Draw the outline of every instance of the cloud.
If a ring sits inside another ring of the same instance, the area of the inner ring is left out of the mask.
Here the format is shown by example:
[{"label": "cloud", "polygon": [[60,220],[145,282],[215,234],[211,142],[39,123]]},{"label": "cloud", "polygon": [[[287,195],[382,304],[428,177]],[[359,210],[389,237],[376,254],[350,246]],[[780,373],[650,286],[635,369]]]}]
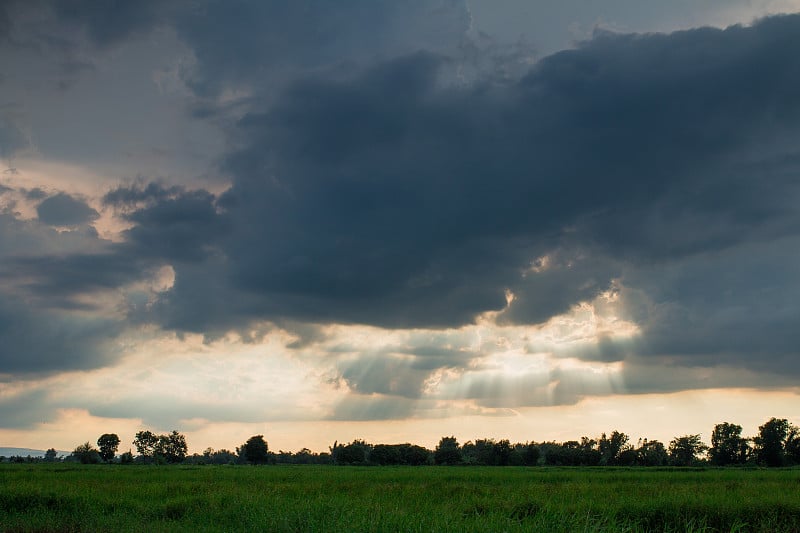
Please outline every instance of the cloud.
[{"label": "cloud", "polygon": [[[29,140],[27,135],[24,131],[19,122],[9,111],[0,112],[0,157],[7,159],[14,155],[16,152],[29,146]],[[2,24],[2,16],[0,16],[0,27]],[[2,32],[2,28],[0,28],[0,36]],[[2,161],[3,164],[7,161]]]},{"label": "cloud", "polygon": [[[481,73],[467,81],[458,79],[458,43],[465,31],[462,3],[418,3],[399,15],[394,4],[355,1],[335,8],[315,2],[305,4],[201,2],[187,19],[147,3],[129,23],[84,15],[82,1],[60,15],[85,25],[99,46],[114,44],[93,25],[120,23],[120,39],[166,21],[192,50],[196,63],[181,74],[208,108],[242,99],[220,167],[231,181],[225,193],[143,182],[110,190],[102,202],[128,225],[119,244],[91,241],[94,249],[16,254],[13,264],[28,271],[27,296],[66,293],[70,302],[82,294],[127,287],[167,264],[175,271],[174,284],[121,311],[131,323],[216,335],[265,323],[366,324],[383,328],[458,328],[493,316],[501,326],[537,327],[611,290],[618,292],[617,311],[639,328],[638,337],[621,345],[612,338],[567,355],[588,360],[632,362],[638,357],[709,368],[726,364],[796,373],[791,320],[796,314],[797,174],[800,158],[794,141],[800,133],[799,62],[800,16],[773,17],[751,25],[647,35],[599,33],[576,48],[545,57],[520,77]],[[405,416],[434,371],[465,366],[476,354],[429,356],[385,346],[386,350],[356,349],[335,363],[338,375],[356,395],[376,405],[344,404],[336,416],[379,417],[397,397],[406,399],[395,414]],[[56,225],[87,224],[98,212],[64,192],[39,204],[40,221]],[[531,401],[567,401],[599,391],[588,377],[566,373],[535,387]],[[491,396],[492,383],[474,383],[473,396]],[[429,30],[406,34],[429,14],[435,14]],[[537,373],[510,387],[520,391],[540,378]],[[348,40],[338,40],[353,24],[364,30]],[[299,25],[311,30],[298,42]]]},{"label": "cloud", "polygon": [[65,193],[59,193],[46,199],[39,204],[37,208],[37,213],[40,220],[47,224],[55,226],[77,226],[91,222],[99,218],[99,213],[82,200],[73,197]]},{"label": "cloud", "polygon": [[4,347],[0,351],[0,367],[5,374],[37,374],[65,370],[94,368],[112,362],[119,352],[112,341],[122,330],[122,323],[117,319],[38,309],[20,301],[4,298],[0,306],[0,344]]},{"label": "cloud", "polygon": [[464,0],[412,0],[401,5],[385,0],[348,0],[334,4],[321,0],[308,0],[301,2],[255,2],[239,1],[208,1],[174,19],[176,31],[193,49],[197,63],[184,74],[190,86],[201,96],[216,97],[227,89],[243,88],[250,93],[268,90],[268,82],[282,84],[298,74],[332,66],[347,68],[347,64],[362,64],[376,57],[389,57],[419,50],[453,50],[459,45],[469,27],[469,16]]},{"label": "cloud", "polygon": [[179,5],[177,2],[161,2],[153,0],[144,0],[131,3],[110,4],[105,2],[93,0],[60,0],[52,3],[57,17],[62,21],[77,24],[85,28],[88,36],[94,43],[100,46],[109,46],[124,41],[137,33],[149,30],[158,23],[162,16],[162,12],[171,4]]},{"label": "cloud", "polygon": [[[387,61],[345,81],[311,77],[290,87],[272,111],[248,114],[238,125],[246,146],[228,156],[224,165],[234,178],[233,187],[219,200],[234,230],[222,244],[232,288],[260,299],[250,311],[254,316],[365,323],[393,327],[462,325],[481,313],[506,308],[506,289],[519,296],[503,315],[510,322],[538,324],[605,290],[627,267],[733,247],[756,238],[773,238],[792,231],[797,220],[786,202],[796,193],[791,176],[791,148],[780,141],[797,129],[797,98],[785,89],[797,81],[796,59],[784,51],[794,46],[798,17],[778,17],[748,28],[710,29],[649,36],[603,34],[579,48],[543,59],[524,79],[501,85],[441,86],[436,77],[443,59],[425,53]],[[558,260],[539,272],[530,265],[549,254]],[[696,67],[698,53],[705,57],[702,70]]]},{"label": "cloud", "polygon": [[[3,373],[16,374],[49,373],[60,370],[93,368],[113,361],[120,351],[113,341],[125,329],[124,318],[116,309],[118,295],[114,293],[143,275],[134,262],[127,262],[107,248],[109,242],[99,239],[95,231],[58,231],[35,220],[21,220],[10,214],[1,214],[0,219],[0,346],[0,368]],[[110,290],[114,295],[108,299],[99,297],[98,292]]]},{"label": "cloud", "polygon": [[30,428],[37,424],[52,420],[55,416],[55,409],[47,392],[42,389],[33,389],[14,394],[6,394],[0,395],[0,428]]}]

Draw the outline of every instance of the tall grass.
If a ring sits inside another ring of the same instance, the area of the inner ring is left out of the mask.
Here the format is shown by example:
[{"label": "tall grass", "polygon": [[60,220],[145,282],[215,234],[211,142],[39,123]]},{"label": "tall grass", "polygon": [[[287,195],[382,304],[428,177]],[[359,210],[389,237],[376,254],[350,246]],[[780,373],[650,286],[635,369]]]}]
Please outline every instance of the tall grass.
[{"label": "tall grass", "polygon": [[229,467],[125,467],[110,465],[0,465],[0,528],[4,531],[420,531],[631,531],[681,532],[686,531],[800,531],[800,470],[700,470],[497,468],[394,467],[358,468],[315,466]]}]

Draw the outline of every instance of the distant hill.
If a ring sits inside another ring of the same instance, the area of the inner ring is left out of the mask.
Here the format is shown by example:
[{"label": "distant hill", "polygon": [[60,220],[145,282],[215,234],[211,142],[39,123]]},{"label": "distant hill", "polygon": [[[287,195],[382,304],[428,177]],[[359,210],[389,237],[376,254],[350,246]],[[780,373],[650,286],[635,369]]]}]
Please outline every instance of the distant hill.
[{"label": "distant hill", "polygon": [[[29,456],[34,457],[43,457],[45,454],[45,450],[40,450],[24,448],[0,447],[0,456],[8,457],[15,456],[20,456],[25,457]],[[59,456],[67,455],[71,452],[58,451]]]}]

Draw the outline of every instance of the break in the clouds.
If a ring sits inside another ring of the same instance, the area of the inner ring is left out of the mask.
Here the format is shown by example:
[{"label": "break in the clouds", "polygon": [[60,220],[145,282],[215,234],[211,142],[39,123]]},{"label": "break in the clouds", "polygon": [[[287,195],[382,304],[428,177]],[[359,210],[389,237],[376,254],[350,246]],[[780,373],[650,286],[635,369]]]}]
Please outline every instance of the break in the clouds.
[{"label": "break in the clouds", "polygon": [[[206,349],[230,341],[232,363],[243,349],[269,349],[269,361],[294,361],[283,374],[259,365],[266,383],[289,379],[294,388],[259,400],[278,407],[285,420],[374,420],[508,415],[512,408],[575,404],[590,396],[737,387],[787,387],[799,373],[796,324],[800,302],[798,189],[800,121],[800,15],[771,16],[748,24],[657,33],[613,32],[614,24],[599,24],[570,48],[502,44],[511,36],[483,33],[498,21],[457,0],[395,2],[141,2],[115,6],[92,1],[8,2],[0,8],[0,54],[15,67],[0,82],[10,96],[0,102],[0,146],[5,165],[0,190],[0,378],[25,386],[0,388],[1,407],[28,405],[6,424],[21,428],[27,419],[52,420],[61,409],[85,409],[91,416],[140,420],[164,427],[190,421],[253,423],[280,419],[268,407],[233,415],[248,399],[229,391],[205,402],[189,392],[147,395],[127,373],[115,399],[64,391],[63,371],[92,376],[124,367],[155,345],[153,339],[175,337],[168,349],[180,352],[199,333]],[[159,375],[225,390],[188,363],[185,376],[172,366]],[[258,395],[250,384],[236,382],[249,395]],[[624,26],[647,14],[639,9]],[[311,383],[321,386],[317,405]]]}]

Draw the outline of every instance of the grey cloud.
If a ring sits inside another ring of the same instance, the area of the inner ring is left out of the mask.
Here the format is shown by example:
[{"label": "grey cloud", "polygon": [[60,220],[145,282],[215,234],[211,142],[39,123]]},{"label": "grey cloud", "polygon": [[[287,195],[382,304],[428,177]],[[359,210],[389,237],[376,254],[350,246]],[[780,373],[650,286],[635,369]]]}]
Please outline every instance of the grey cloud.
[{"label": "grey cloud", "polygon": [[427,369],[415,367],[407,357],[383,353],[371,356],[360,357],[356,360],[341,364],[341,375],[353,391],[359,394],[370,394],[377,393],[385,395],[413,398],[417,398],[421,395],[423,384],[430,373]]},{"label": "grey cloud", "polygon": [[237,0],[232,2],[207,1],[174,21],[179,35],[191,45],[198,60],[195,70],[187,72],[187,79],[198,94],[214,96],[227,87],[243,86],[266,88],[265,80],[271,85],[308,71],[347,62],[362,63],[376,57],[397,55],[422,49],[433,50],[453,50],[462,41],[469,26],[469,15],[463,0],[414,0],[400,4],[384,0],[348,0],[334,4],[323,0],[310,0],[295,2]]},{"label": "grey cloud", "polygon": [[109,402],[96,398],[74,398],[73,403],[86,407],[93,416],[113,418],[141,418],[144,424],[152,427],[166,429],[185,425],[187,420],[198,419],[214,422],[219,421],[230,422],[253,423],[268,421],[301,420],[309,418],[309,411],[286,405],[276,409],[275,405],[251,406],[245,410],[239,403],[222,401],[212,402],[177,398],[168,394],[153,394],[146,398],[138,397],[127,397],[120,401]]},{"label": "grey cloud", "polygon": [[[22,257],[11,259],[0,270],[0,277],[8,279],[17,279],[16,284],[18,288],[38,297],[39,305],[45,308],[58,307],[75,308],[76,303],[74,297],[101,290],[118,289],[149,274],[147,264],[134,258],[112,253],[74,254],[64,256],[43,255]],[[92,309],[91,304],[82,304],[83,309]]]},{"label": "grey cloud", "polygon": [[40,220],[45,223],[56,226],[75,226],[88,223],[100,217],[99,213],[88,205],[85,201],[75,198],[65,193],[59,193],[46,199],[37,206],[37,213]]},{"label": "grey cloud", "polygon": [[52,3],[56,13],[60,20],[77,24],[85,28],[90,39],[99,46],[107,46],[115,44],[125,40],[138,32],[144,32],[151,29],[163,18],[162,11],[176,2],[165,2],[154,0],[139,0],[135,2],[106,2],[102,0],[59,0]]},{"label": "grey cloud", "polygon": [[13,395],[5,396],[0,400],[0,427],[7,429],[28,429],[38,424],[51,421],[55,415],[55,409],[46,391],[38,388]]},{"label": "grey cloud", "polygon": [[47,197],[47,193],[40,188],[37,187],[32,189],[22,191],[26,198],[30,200],[42,200]]},{"label": "grey cloud", "polygon": [[18,121],[13,118],[9,113],[4,113],[0,115],[0,157],[7,158],[11,157],[18,151],[29,146],[29,142],[28,137],[20,125]]},{"label": "grey cloud", "polygon": [[633,349],[644,357],[669,356],[684,365],[709,365],[724,363],[763,372],[788,372],[795,375],[800,371],[798,360],[800,337],[795,322],[797,301],[800,296],[800,281],[796,274],[800,260],[798,239],[794,237],[767,242],[758,242],[716,253],[700,254],[684,261],[662,265],[657,270],[643,269],[629,272],[623,279],[622,302],[631,319],[640,325],[642,332]]},{"label": "grey cloud", "polygon": [[104,195],[102,199],[103,205],[118,208],[135,208],[140,204],[148,204],[169,199],[173,199],[185,193],[185,188],[178,186],[166,186],[160,183],[154,182],[145,183],[143,182],[138,182],[128,186],[119,186],[113,189]]},{"label": "grey cloud", "polygon": [[95,368],[113,361],[119,351],[113,340],[125,329],[124,317],[97,310],[101,302],[85,298],[97,290],[116,289],[141,277],[144,273],[136,268],[138,261],[127,261],[116,253],[94,233],[83,231],[57,231],[34,220],[21,221],[8,213],[0,216],[0,359],[0,373],[31,374],[45,374],[60,370]]},{"label": "grey cloud", "polygon": [[144,256],[153,256],[170,260],[181,260],[196,261],[212,253],[214,249],[226,232],[226,219],[217,212],[214,196],[204,191],[189,191],[174,197],[167,198],[126,215],[127,219],[135,224],[132,228],[123,232],[129,244],[134,247],[136,252]]},{"label": "grey cloud", "polygon": [[80,313],[68,313],[42,310],[28,306],[24,301],[4,297],[0,304],[0,373],[18,374],[38,374],[64,370],[95,368],[113,361],[117,352],[111,340],[121,332],[123,327],[119,320],[94,316],[85,316]]},{"label": "grey cloud", "polygon": [[[233,184],[223,195],[140,184],[110,192],[104,201],[134,225],[112,253],[176,267],[176,284],[136,319],[176,329],[202,332],[240,327],[252,320],[361,323],[390,327],[454,327],[472,322],[479,313],[502,310],[501,323],[537,324],[599,294],[618,279],[630,317],[643,329],[637,344],[621,349],[607,343],[584,356],[604,360],[672,355],[707,365],[726,361],[796,372],[790,323],[796,314],[797,257],[784,247],[798,234],[798,151],[793,141],[800,132],[800,63],[793,51],[800,48],[800,16],[768,18],[750,27],[693,30],[662,35],[599,35],[574,49],[543,58],[523,78],[480,78],[469,84],[443,83],[442,72],[451,65],[444,48],[407,55],[408,46],[376,45],[366,68],[357,64],[335,71],[322,67],[359,47],[346,43],[319,57],[312,50],[344,26],[323,17],[308,22],[337,27],[299,44],[285,65],[301,64],[302,77],[286,84],[276,99],[261,93],[262,71],[283,61],[261,38],[294,44],[295,34],[233,30],[232,20],[245,12],[253,24],[266,14],[287,11],[286,32],[304,18],[299,5],[206,3],[177,31],[197,52],[198,66],[191,74],[197,94],[218,95],[224,86],[254,86],[245,114],[234,126],[231,148],[221,165]],[[346,368],[354,387],[379,394],[391,390],[380,374]],[[411,366],[407,395],[413,395],[424,369]],[[555,259],[549,269],[530,269],[532,262],[545,255]],[[459,20],[458,9],[444,3],[446,20]],[[450,43],[462,29],[457,21],[443,36]],[[355,2],[372,19],[382,8]],[[517,297],[506,310],[506,289]],[[229,36],[222,46],[210,36]],[[424,366],[424,356],[408,359]]]},{"label": "grey cloud", "polygon": [[[796,383],[796,375],[762,369],[750,370],[734,366],[722,365],[713,362],[711,366],[679,366],[675,361],[665,360],[641,359],[631,361],[625,365],[622,375],[622,392],[629,394],[667,393],[692,389],[734,388],[777,389],[793,388]],[[665,364],[669,366],[669,371],[664,370]]]},{"label": "grey cloud", "polygon": [[[601,35],[578,48],[545,58],[521,80],[463,86],[441,85],[437,79],[444,58],[422,53],[387,61],[346,80],[310,77],[291,86],[271,111],[246,115],[237,125],[245,146],[227,156],[224,166],[233,177],[233,187],[218,200],[200,195],[191,201],[202,215],[183,226],[184,242],[210,244],[221,254],[211,262],[178,267],[176,287],[155,306],[161,322],[199,331],[226,317],[324,322],[356,322],[392,327],[445,327],[470,323],[478,313],[506,308],[505,290],[518,296],[500,318],[509,323],[540,323],[606,290],[615,279],[640,269],[644,278],[666,260],[678,266],[701,253],[719,253],[762,240],[769,241],[796,233],[797,155],[788,140],[799,127],[800,98],[788,88],[798,83],[797,58],[786,51],[797,47],[799,17],[785,16],[765,20],[750,28],[702,29],[666,35]],[[169,213],[184,207],[165,201],[129,216],[138,224],[128,235],[157,255],[170,253],[162,232]],[[548,269],[531,270],[532,262],[546,254],[556,259]],[[209,316],[196,311],[223,300]],[[613,357],[608,346],[590,357]],[[739,335],[760,336],[742,324]],[[646,281],[628,284],[647,290]]]},{"label": "grey cloud", "polygon": [[[794,84],[796,58],[784,52],[795,45],[798,17],[779,17],[750,28],[708,29],[654,36],[603,35],[575,50],[545,58],[524,79],[510,85],[444,89],[435,82],[440,59],[422,54],[385,63],[348,82],[309,80],[294,86],[272,112],[247,116],[239,125],[252,144],[229,157],[226,164],[236,181],[224,200],[237,231],[225,244],[236,286],[282,302],[285,314],[312,320],[365,322],[391,326],[464,324],[481,311],[503,309],[505,288],[521,293],[505,316],[517,322],[540,322],[605,289],[621,268],[605,258],[615,255],[638,263],[733,246],[766,231],[792,231],[795,216],[783,203],[795,186],[781,161],[759,162],[769,138],[775,142],[797,128],[798,97],[784,89]],[[588,250],[581,268],[560,266],[542,274],[519,275],[535,257],[563,247]],[[750,160],[748,171],[731,174],[733,166]],[[704,54],[703,68],[697,68],[696,54]]]},{"label": "grey cloud", "polygon": [[334,406],[333,413],[326,419],[333,420],[358,421],[383,420],[392,420],[409,418],[414,415],[418,402],[413,399],[391,396],[374,395],[350,395]]},{"label": "grey cloud", "polygon": [[613,279],[619,275],[620,267],[615,261],[590,254],[570,253],[564,250],[547,256],[547,263],[539,267],[534,266],[522,275],[520,281],[509,285],[515,298],[510,306],[497,317],[500,324],[527,323],[544,323],[552,317],[566,312],[577,302],[590,301],[601,292],[609,289]]}]

